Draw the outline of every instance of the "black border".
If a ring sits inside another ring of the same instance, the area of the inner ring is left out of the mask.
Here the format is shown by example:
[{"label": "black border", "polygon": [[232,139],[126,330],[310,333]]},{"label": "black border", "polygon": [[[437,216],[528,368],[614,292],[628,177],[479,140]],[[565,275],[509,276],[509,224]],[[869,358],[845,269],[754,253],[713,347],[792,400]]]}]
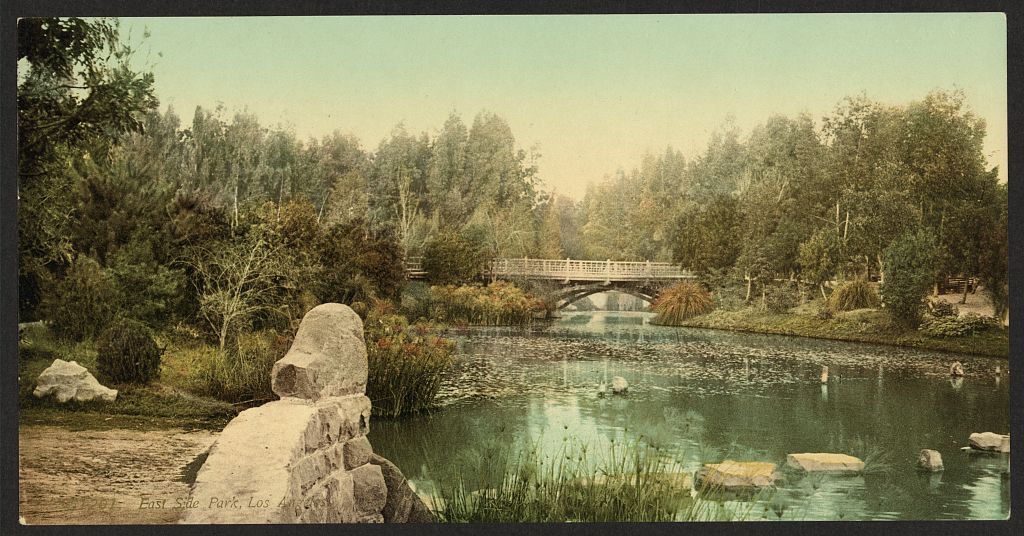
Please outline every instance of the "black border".
[{"label": "black border", "polygon": [[[437,2],[424,0],[348,0],[342,1],[290,0],[6,0],[0,8],[0,154],[3,160],[0,169],[0,314],[0,434],[3,440],[0,461],[0,534],[110,534],[143,532],[151,534],[229,534],[243,531],[255,534],[278,534],[284,532],[309,536],[324,534],[455,534],[482,533],[521,534],[525,533],[608,534],[639,531],[652,535],[697,531],[707,535],[738,533],[829,534],[839,535],[869,533],[946,535],[975,533],[988,535],[1024,534],[1024,515],[1014,513],[1024,502],[1021,477],[1011,481],[1011,517],[1009,521],[737,522],[708,523],[476,525],[341,525],[93,526],[23,526],[18,524],[18,501],[17,286],[16,59],[15,33],[17,16],[222,16],[331,15],[560,14],[705,13],[960,12],[1004,12],[1007,20],[1008,175],[1024,167],[1022,78],[1024,74],[1024,6],[1012,0],[832,0],[724,0],[716,2],[693,0],[490,0]],[[1011,288],[1019,288],[1024,270],[1024,215],[1024,190],[1015,184],[1010,189],[1010,228],[1009,239]],[[1022,388],[1024,384],[1024,364],[1011,363],[1011,433],[1022,438]],[[1024,294],[1017,292],[1011,299],[1011,316],[1019,320],[1010,327],[1011,356],[1023,354],[1021,332],[1024,319]],[[1012,472],[1021,475],[1021,460],[1012,461]]]}]

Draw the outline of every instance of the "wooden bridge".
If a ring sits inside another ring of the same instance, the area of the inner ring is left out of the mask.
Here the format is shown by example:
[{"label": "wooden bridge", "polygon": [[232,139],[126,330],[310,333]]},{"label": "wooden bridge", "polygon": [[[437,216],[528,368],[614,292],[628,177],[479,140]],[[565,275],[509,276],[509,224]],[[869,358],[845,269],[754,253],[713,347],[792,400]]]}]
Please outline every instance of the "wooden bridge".
[{"label": "wooden bridge", "polygon": [[679,265],[661,262],[597,261],[565,259],[493,259],[484,274],[492,277],[503,278],[558,280],[566,282],[603,282],[607,284],[614,282],[674,281],[695,278],[693,274],[688,271],[681,269]]},{"label": "wooden bridge", "polygon": [[[559,288],[552,296],[555,308],[559,309],[583,297],[600,292],[618,291],[652,302],[663,286],[682,280],[696,279],[696,275],[673,263],[641,261],[600,261],[565,259],[498,258],[488,262],[482,273],[485,278],[493,280],[500,279],[555,282]],[[421,279],[428,275],[422,266],[422,257],[411,257],[405,262],[409,279]]]}]

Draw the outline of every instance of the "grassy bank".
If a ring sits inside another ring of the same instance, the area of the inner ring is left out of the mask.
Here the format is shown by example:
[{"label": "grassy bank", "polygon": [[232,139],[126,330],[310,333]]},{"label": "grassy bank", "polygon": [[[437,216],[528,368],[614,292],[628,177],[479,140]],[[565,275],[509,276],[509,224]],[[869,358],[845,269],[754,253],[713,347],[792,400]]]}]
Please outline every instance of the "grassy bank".
[{"label": "grassy bank", "polygon": [[190,353],[185,349],[168,345],[161,363],[161,379],[146,385],[120,384],[104,384],[119,391],[115,402],[95,402],[81,403],[72,401],[62,404],[55,401],[52,396],[41,399],[32,394],[39,374],[57,359],[77,362],[99,379],[96,364],[96,352],[91,342],[70,343],[57,339],[43,326],[32,326],[19,342],[18,380],[19,390],[19,423],[23,425],[40,424],[65,426],[72,429],[132,428],[137,429],[183,428],[220,429],[239,411],[240,407],[211,397],[195,395],[190,389],[188,378],[177,372]]},{"label": "grassy bank", "polygon": [[872,343],[1005,358],[1009,355],[1009,330],[997,329],[960,337],[931,337],[917,330],[907,329],[892,322],[888,314],[879,309],[866,309],[839,313],[831,318],[819,318],[816,314],[799,310],[786,313],[772,313],[751,307],[733,311],[716,310],[708,314],[681,321],[681,326],[771,334],[788,335],[835,340]]}]

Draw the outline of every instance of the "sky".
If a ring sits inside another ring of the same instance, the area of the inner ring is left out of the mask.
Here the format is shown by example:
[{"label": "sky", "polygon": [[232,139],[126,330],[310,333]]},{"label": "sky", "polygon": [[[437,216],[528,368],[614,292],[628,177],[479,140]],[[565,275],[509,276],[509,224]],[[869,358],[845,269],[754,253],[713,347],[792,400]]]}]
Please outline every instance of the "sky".
[{"label": "sky", "polygon": [[946,14],[645,15],[150,18],[123,18],[121,35],[139,48],[138,61],[152,69],[162,109],[171,105],[187,124],[198,106],[212,108],[221,102],[229,113],[245,109],[256,114],[264,126],[283,126],[304,139],[338,131],[356,136],[371,151],[401,122],[410,133],[436,133],[453,111],[469,126],[477,113],[487,110],[507,119],[519,147],[539,152],[539,175],[548,189],[580,199],[588,184],[618,170],[636,167],[645,153],[661,153],[670,145],[690,160],[702,153],[712,134],[730,120],[745,134],[774,114],[809,114],[819,124],[845,96],[863,95],[885,104],[907,104],[936,89],[964,91],[968,107],[987,122],[986,156],[1005,181],[1007,159],[1006,26],[1002,13]]}]

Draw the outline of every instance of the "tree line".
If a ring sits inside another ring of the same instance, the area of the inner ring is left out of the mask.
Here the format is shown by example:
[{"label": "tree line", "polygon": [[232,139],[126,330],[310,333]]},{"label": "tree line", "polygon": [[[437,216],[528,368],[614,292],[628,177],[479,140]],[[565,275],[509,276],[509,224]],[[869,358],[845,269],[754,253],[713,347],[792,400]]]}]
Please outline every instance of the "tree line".
[{"label": "tree line", "polygon": [[861,97],[845,99],[818,125],[810,116],[773,116],[745,136],[728,123],[711,139],[704,152],[688,160],[672,147],[590,186],[581,202],[544,190],[536,150],[520,149],[506,120],[482,111],[468,124],[454,112],[435,133],[411,134],[400,124],[371,151],[341,132],[302,141],[286,128],[264,126],[254,114],[198,107],[187,124],[173,110],[159,111],[152,74],[131,67],[132,49],[120,41],[116,19],[25,19],[19,22],[19,243],[19,306],[22,320],[61,318],[77,336],[89,336],[87,324],[124,313],[159,327],[178,321],[199,325],[223,347],[234,331],[292,321],[317,302],[398,301],[403,282],[402,259],[421,255],[435,283],[466,282],[491,256],[675,261],[710,277],[743,278],[749,299],[778,279],[796,280],[824,294],[830,280],[859,277],[889,277],[885,251],[897,240],[913,236],[930,245],[925,265],[933,282],[947,274],[977,275],[1001,312],[1007,305],[1006,187],[984,163],[984,122],[966,108],[961,93],[936,91],[909,105],[887,106]]}]

